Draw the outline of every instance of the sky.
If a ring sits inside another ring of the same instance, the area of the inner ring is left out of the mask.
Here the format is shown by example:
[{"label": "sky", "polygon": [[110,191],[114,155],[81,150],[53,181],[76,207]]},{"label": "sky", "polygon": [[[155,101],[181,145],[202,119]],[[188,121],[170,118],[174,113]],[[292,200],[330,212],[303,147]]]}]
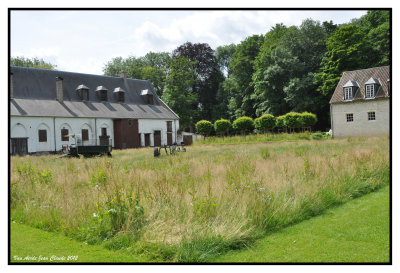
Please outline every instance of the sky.
[{"label": "sky", "polygon": [[114,58],[120,56],[124,58],[131,56],[140,57],[151,51],[156,52],[170,52],[187,41],[194,43],[208,43],[212,48],[233,43],[238,44],[247,37],[256,34],[265,34],[273,26],[278,23],[282,23],[288,26],[301,24],[304,19],[311,18],[322,22],[331,20],[337,24],[347,23],[353,18],[358,18],[367,12],[362,10],[280,10],[166,10],[136,10],[110,11],[100,10],[95,11],[71,10],[45,11],[33,10],[29,11],[15,10],[11,12],[10,36],[11,56],[38,57],[57,65],[57,70],[94,74],[103,74],[102,70],[105,64]]}]

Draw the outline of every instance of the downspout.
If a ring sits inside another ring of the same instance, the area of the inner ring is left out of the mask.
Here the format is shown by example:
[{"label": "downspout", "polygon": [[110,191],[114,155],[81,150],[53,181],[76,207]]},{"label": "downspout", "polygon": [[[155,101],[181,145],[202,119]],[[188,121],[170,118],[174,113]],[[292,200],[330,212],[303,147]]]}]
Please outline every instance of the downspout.
[{"label": "downspout", "polygon": [[96,123],[97,119],[95,117],[94,121],[95,119],[95,144],[97,147],[97,121]]},{"label": "downspout", "polygon": [[56,132],[55,127],[56,129],[55,122],[55,117],[53,117],[53,128],[54,142],[55,147],[54,148],[55,153],[57,153],[56,138]]},{"label": "downspout", "polygon": [[173,142],[177,143],[177,135],[176,124],[176,120],[174,120],[175,134],[175,141]]}]

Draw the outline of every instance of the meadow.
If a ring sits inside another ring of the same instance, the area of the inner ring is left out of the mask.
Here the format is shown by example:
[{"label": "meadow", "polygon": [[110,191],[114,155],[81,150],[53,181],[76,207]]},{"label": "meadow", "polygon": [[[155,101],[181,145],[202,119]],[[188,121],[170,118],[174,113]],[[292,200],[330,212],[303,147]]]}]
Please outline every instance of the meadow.
[{"label": "meadow", "polygon": [[102,157],[92,158],[60,158],[56,155],[11,157],[11,221],[62,234],[89,244],[100,244],[110,249],[123,249],[136,256],[145,255],[155,261],[190,262],[201,262],[233,249],[239,249],[250,245],[257,239],[271,232],[317,215],[328,208],[375,190],[389,183],[389,138],[384,137],[363,139],[275,141],[266,143],[223,145],[197,145],[188,147],[187,152],[168,156],[163,153],[160,158],[153,158],[153,150],[149,148],[113,151],[113,158]]}]

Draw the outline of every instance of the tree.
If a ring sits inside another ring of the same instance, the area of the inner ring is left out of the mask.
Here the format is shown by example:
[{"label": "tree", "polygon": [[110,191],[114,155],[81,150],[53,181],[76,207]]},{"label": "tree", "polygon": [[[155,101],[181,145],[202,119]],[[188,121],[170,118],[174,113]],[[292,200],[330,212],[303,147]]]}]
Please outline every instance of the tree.
[{"label": "tree", "polygon": [[209,136],[213,128],[213,126],[211,122],[206,120],[201,120],[197,122],[195,126],[196,128],[196,133],[203,135],[205,136],[203,137]]},{"label": "tree", "polygon": [[326,32],[326,28],[334,28],[331,24],[326,22],[324,27],[319,22],[308,19],[303,21],[300,27],[293,27],[287,28],[282,25],[278,25],[267,33],[265,41],[256,62],[256,71],[253,76],[253,81],[255,88],[255,97],[257,97],[256,110],[256,114],[266,113],[265,112],[275,115],[280,115],[292,111],[310,111],[319,112],[327,110],[325,105],[329,100],[316,91],[317,86],[314,83],[314,74],[320,69],[320,65],[323,55],[326,51],[325,41],[327,36]]},{"label": "tree", "polygon": [[187,42],[175,49],[172,53],[172,57],[174,58],[182,56],[195,63],[196,80],[193,84],[192,91],[198,94],[198,103],[193,105],[193,110],[199,110],[199,117],[206,119],[212,119],[212,111],[213,107],[216,103],[216,96],[219,84],[223,79],[217,65],[213,49],[207,43],[194,43]]},{"label": "tree", "polygon": [[157,94],[157,95],[161,96],[164,88],[167,74],[168,73],[170,60],[171,58],[168,53],[164,52],[159,53],[149,52],[145,56],[137,58],[132,56],[125,59],[118,57],[114,58],[110,61],[103,67],[103,71],[104,75],[119,77],[121,72],[126,72],[128,78],[141,79],[146,80],[150,80]]},{"label": "tree", "polygon": [[163,101],[180,117],[180,122],[183,128],[186,126],[191,127],[193,124],[194,117],[196,113],[191,106],[197,102],[197,94],[192,91],[193,82],[196,80],[196,74],[194,69],[195,63],[188,60],[184,57],[176,57],[171,60],[170,65],[171,69],[166,81],[166,87],[162,97]]},{"label": "tree", "polygon": [[260,131],[263,131],[264,133],[268,130],[269,130],[273,129],[276,125],[276,119],[273,115],[267,114],[265,114],[260,117],[255,119],[254,122],[255,128]]},{"label": "tree", "polygon": [[254,107],[254,102],[255,100],[253,96],[254,92],[254,88],[252,84],[252,77],[254,70],[254,63],[257,55],[258,55],[260,48],[264,41],[264,35],[254,35],[249,37],[248,37],[237,46],[229,65],[230,77],[224,82],[224,87],[230,94],[229,109],[234,117],[238,117],[245,115],[255,117],[256,115]]},{"label": "tree", "polygon": [[301,122],[304,127],[311,127],[315,125],[315,124],[318,120],[316,115],[312,113],[306,112],[304,112],[300,114],[300,116]]},{"label": "tree", "polygon": [[18,57],[11,57],[11,58],[10,62],[11,66],[17,66],[22,67],[37,68],[51,70],[56,70],[57,65],[52,64],[36,57],[31,58],[27,58],[20,56],[16,56]]},{"label": "tree", "polygon": [[366,35],[359,26],[351,25],[344,25],[337,29],[332,36],[328,38],[327,45],[328,51],[322,61],[323,66],[322,71],[316,74],[314,78],[314,81],[318,86],[317,90],[327,97],[331,97],[342,74],[345,71],[362,69],[370,67],[376,61],[376,57],[371,54],[373,51],[372,47],[368,40]]},{"label": "tree", "polygon": [[252,118],[245,116],[239,118],[234,121],[232,127],[237,131],[241,132],[242,136],[243,135],[247,132],[252,131],[254,127],[254,122]]},{"label": "tree", "polygon": [[230,45],[221,46],[217,47],[215,51],[216,61],[219,68],[222,73],[228,78],[230,73],[229,69],[229,65],[234,53],[236,49],[236,45],[234,44],[228,44]]},{"label": "tree", "polygon": [[303,121],[300,114],[295,112],[290,112],[284,115],[284,123],[286,127],[293,129],[293,128],[297,128],[304,127]]},{"label": "tree", "polygon": [[231,127],[232,126],[230,121],[225,119],[221,119],[216,121],[215,121],[214,125],[214,129],[216,133],[224,136],[225,135],[229,132],[229,130]]}]

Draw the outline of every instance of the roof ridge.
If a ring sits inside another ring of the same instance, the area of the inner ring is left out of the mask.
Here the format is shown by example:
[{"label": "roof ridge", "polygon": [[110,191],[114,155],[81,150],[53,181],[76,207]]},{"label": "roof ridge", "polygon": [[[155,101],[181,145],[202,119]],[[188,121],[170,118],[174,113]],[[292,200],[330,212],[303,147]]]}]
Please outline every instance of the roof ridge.
[{"label": "roof ridge", "polygon": [[[122,79],[124,78],[113,76],[103,75],[87,73],[78,72],[74,72],[61,70],[54,70],[38,68],[25,67],[21,66],[10,66],[10,68],[15,69],[19,69],[36,70],[46,72],[55,73],[59,72],[65,74],[78,75],[76,74],[90,76],[105,77],[117,79]],[[149,80],[137,79],[131,78],[127,78],[127,80],[144,81],[149,82]]]}]

